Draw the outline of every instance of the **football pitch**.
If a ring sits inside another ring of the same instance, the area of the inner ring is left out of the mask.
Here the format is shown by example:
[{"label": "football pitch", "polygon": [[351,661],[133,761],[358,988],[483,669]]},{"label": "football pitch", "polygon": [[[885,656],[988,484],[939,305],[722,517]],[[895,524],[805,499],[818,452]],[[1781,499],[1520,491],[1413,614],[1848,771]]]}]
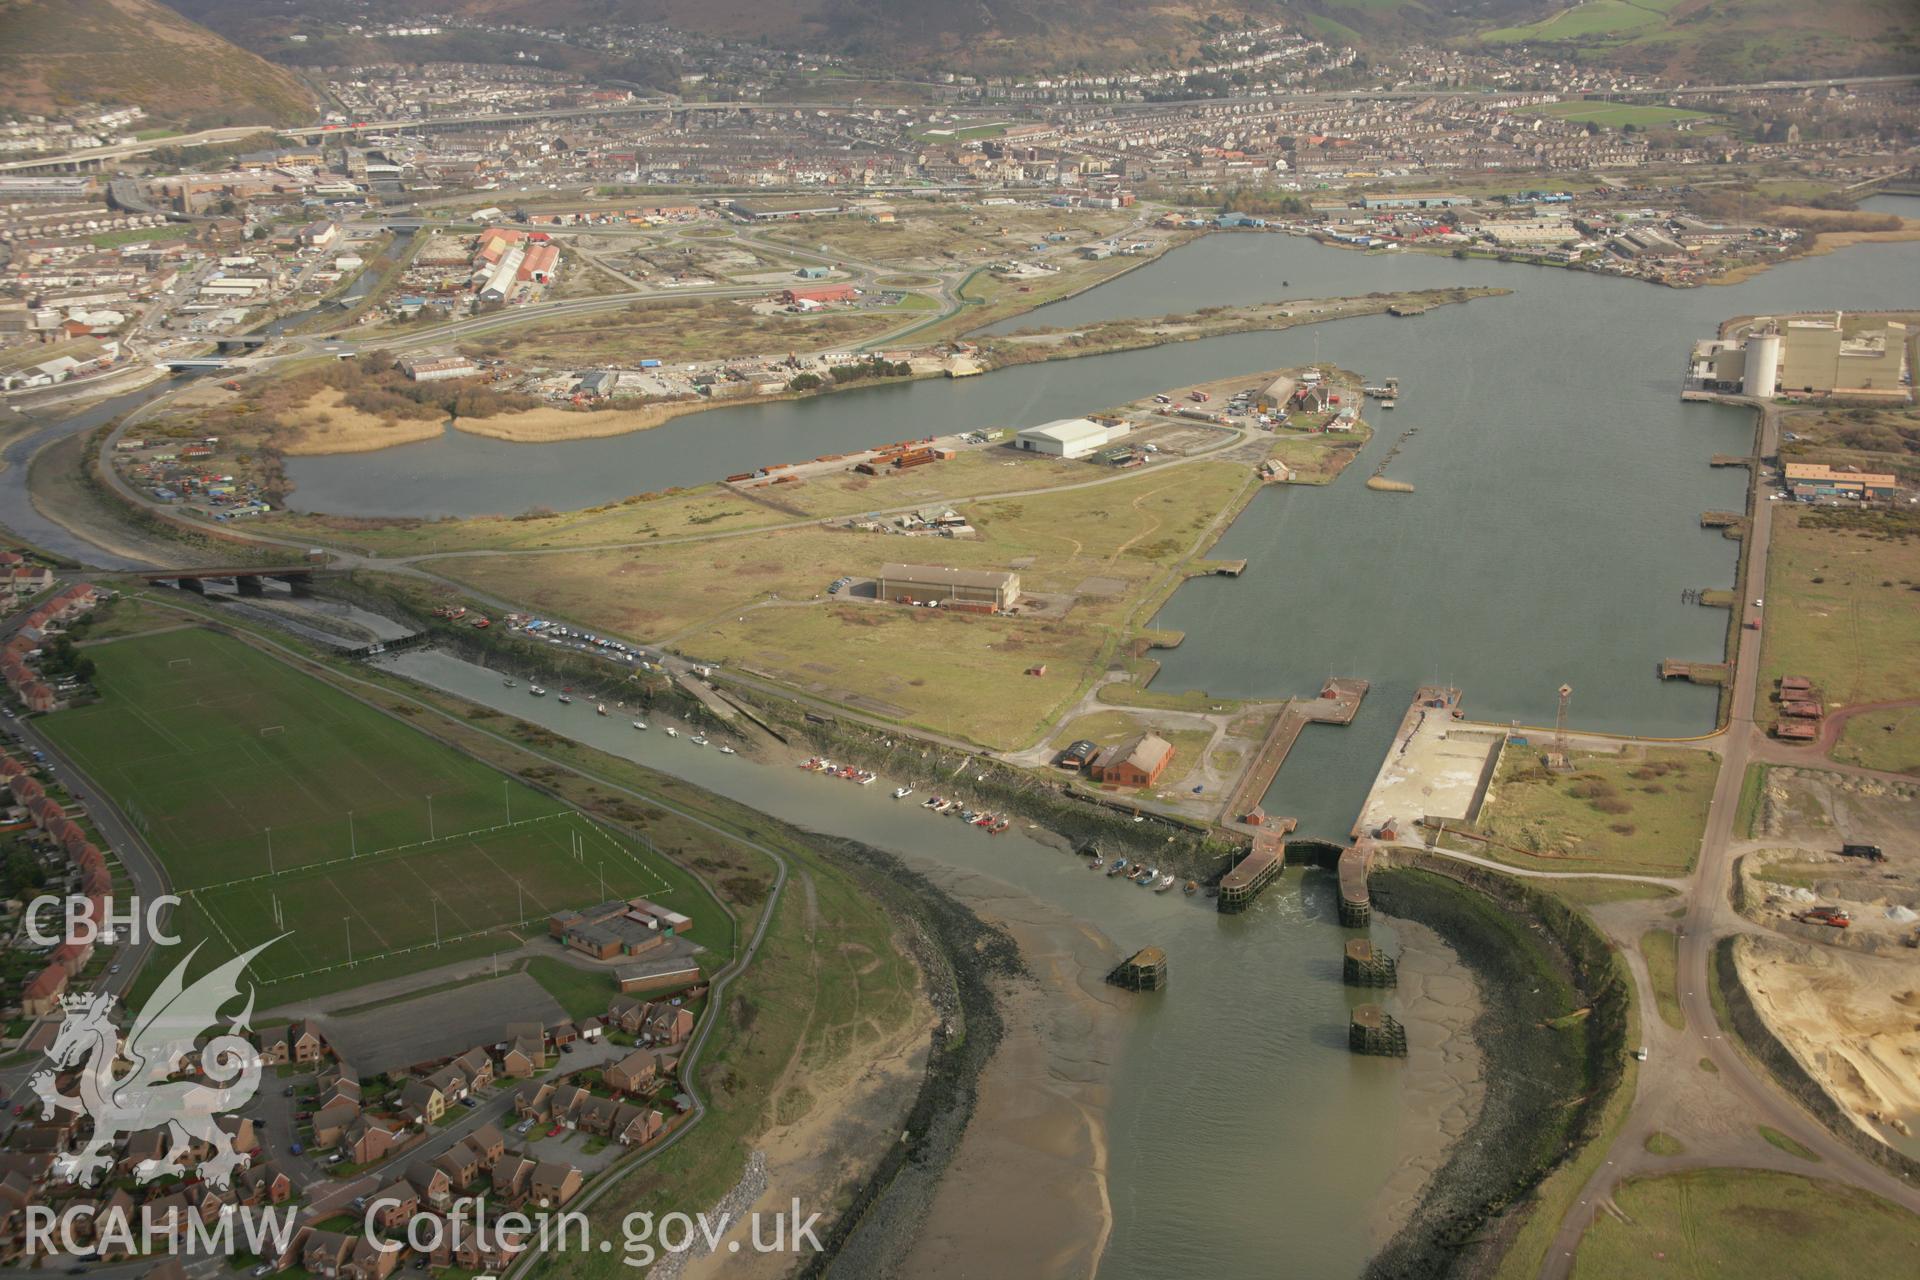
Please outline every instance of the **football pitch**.
[{"label": "football pitch", "polygon": [[514,933],[543,932],[547,914],[613,897],[643,894],[705,922],[718,910],[685,870],[613,834],[561,803],[228,636],[192,628],[93,647],[102,701],[42,718],[40,726],[118,804],[151,845],[183,900],[176,929],[189,943],[209,937],[220,955],[279,938],[252,966],[272,999],[275,985],[300,980],[302,989],[349,987],[407,970],[515,945]]}]

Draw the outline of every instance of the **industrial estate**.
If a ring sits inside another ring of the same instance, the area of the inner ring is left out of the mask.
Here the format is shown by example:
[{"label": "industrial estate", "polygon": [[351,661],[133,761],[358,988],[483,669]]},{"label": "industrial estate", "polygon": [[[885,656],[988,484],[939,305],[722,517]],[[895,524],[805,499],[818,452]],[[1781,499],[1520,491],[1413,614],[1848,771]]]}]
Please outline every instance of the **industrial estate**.
[{"label": "industrial estate", "polygon": [[1037,0],[968,17],[903,0],[861,18],[810,0],[735,6],[185,0],[24,0],[0,15],[0,565],[4,864],[0,1263],[101,1279],[259,1277],[734,1275],[1274,1275],[1395,1277],[1840,1276],[1910,1271],[1920,1231],[1920,252],[1920,26],[1900,7],[1846,0],[1825,21],[1755,0],[1714,7],[1502,4],[1481,17],[1396,4],[1078,7]]}]

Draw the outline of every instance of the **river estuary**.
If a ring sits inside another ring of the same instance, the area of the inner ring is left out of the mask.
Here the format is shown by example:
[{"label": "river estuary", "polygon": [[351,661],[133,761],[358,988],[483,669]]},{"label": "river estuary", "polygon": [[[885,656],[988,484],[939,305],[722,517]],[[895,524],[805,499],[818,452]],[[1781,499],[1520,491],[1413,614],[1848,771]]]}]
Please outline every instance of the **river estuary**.
[{"label": "river estuary", "polygon": [[[1740,507],[1746,472],[1708,468],[1710,455],[1749,451],[1751,415],[1677,400],[1686,346],[1730,314],[1920,306],[1920,250],[1872,244],[1785,265],[1737,286],[1679,291],[1568,271],[1403,254],[1360,255],[1285,236],[1213,235],[1025,321],[1061,325],[1231,303],[1481,283],[1515,291],[1408,321],[1379,317],[1019,368],[965,381],[929,381],[683,417],[650,432],[567,444],[515,445],[462,434],[373,454],[288,460],[297,507],[333,513],[435,515],[569,508],[908,435],[1034,423],[1087,412],[1167,387],[1317,359],[1403,384],[1401,408],[1376,417],[1376,437],[1347,475],[1329,489],[1269,488],[1257,497],[1214,554],[1250,560],[1242,579],[1198,579],[1176,593],[1157,621],[1188,635],[1165,659],[1157,687],[1265,696],[1310,692],[1329,674],[1368,677],[1374,689],[1354,726],[1310,729],[1265,801],[1270,812],[1300,815],[1304,834],[1344,838],[1414,685],[1436,679],[1460,685],[1475,718],[1547,719],[1562,680],[1574,685],[1573,719],[1580,727],[1679,737],[1712,729],[1714,694],[1654,678],[1660,657],[1718,659],[1727,615],[1680,602],[1682,588],[1730,585],[1737,545],[1697,526],[1702,510]],[[1152,942],[1170,953],[1172,990],[1131,1002],[1105,1117],[1113,1232],[1099,1273],[1120,1280],[1170,1275],[1355,1275],[1373,1250],[1412,1135],[1434,1130],[1453,1063],[1356,1059],[1345,1050],[1347,1009],[1330,877],[1292,872],[1243,916],[1217,916],[1209,902],[1124,888],[1016,830],[995,841],[887,795],[727,757],[502,688],[498,677],[442,654],[396,658],[397,670],[698,783],[791,821],[971,873],[1054,906],[1126,950]],[[1373,937],[1436,976],[1419,989],[1469,986],[1432,934],[1378,920]],[[1420,426],[1388,473],[1415,485],[1412,495],[1370,492],[1361,483],[1401,431]]]}]

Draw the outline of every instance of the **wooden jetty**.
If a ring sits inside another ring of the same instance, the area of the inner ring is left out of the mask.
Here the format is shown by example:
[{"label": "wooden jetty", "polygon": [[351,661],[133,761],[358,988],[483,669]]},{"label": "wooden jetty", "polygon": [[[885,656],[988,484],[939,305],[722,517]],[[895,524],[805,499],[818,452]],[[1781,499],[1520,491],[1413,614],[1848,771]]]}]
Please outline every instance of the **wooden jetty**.
[{"label": "wooden jetty", "polygon": [[1346,941],[1343,959],[1343,982],[1349,986],[1372,987],[1393,987],[1397,985],[1397,960],[1378,951],[1368,939],[1356,938]]},{"label": "wooden jetty", "polygon": [[1157,947],[1144,947],[1126,959],[1108,975],[1107,982],[1131,991],[1155,991],[1163,989],[1167,982],[1167,958],[1163,950]]},{"label": "wooden jetty", "polygon": [[1234,559],[1232,560],[1202,560],[1194,563],[1191,576],[1223,576],[1237,578],[1243,575],[1248,563],[1247,559]]},{"label": "wooden jetty", "polygon": [[[1279,877],[1284,869],[1285,831],[1268,826],[1255,833],[1251,850],[1221,879],[1216,909],[1221,913],[1236,913],[1246,909],[1271,882]],[[1291,819],[1286,829],[1291,829]]]},{"label": "wooden jetty", "polygon": [[1236,786],[1230,792],[1220,814],[1221,824],[1245,823],[1256,826],[1270,820],[1259,810],[1260,802],[1307,724],[1314,723],[1350,725],[1370,685],[1366,680],[1338,676],[1327,681],[1316,700],[1293,700],[1280,712]]},{"label": "wooden jetty", "polygon": [[1355,1009],[1350,1017],[1349,1046],[1353,1053],[1381,1056],[1406,1057],[1408,1052],[1405,1028],[1379,1005],[1365,1004]]},{"label": "wooden jetty", "polygon": [[1709,462],[1712,467],[1750,467],[1754,465],[1755,460],[1749,456],[1725,454],[1714,454]]},{"label": "wooden jetty", "polygon": [[1744,525],[1746,518],[1742,513],[1719,511],[1707,511],[1700,516],[1700,524],[1702,528],[1736,528]]},{"label": "wooden jetty", "polygon": [[1658,666],[1661,679],[1679,679],[1698,684],[1715,685],[1725,684],[1731,675],[1731,666],[1727,663],[1694,662],[1664,658]]}]

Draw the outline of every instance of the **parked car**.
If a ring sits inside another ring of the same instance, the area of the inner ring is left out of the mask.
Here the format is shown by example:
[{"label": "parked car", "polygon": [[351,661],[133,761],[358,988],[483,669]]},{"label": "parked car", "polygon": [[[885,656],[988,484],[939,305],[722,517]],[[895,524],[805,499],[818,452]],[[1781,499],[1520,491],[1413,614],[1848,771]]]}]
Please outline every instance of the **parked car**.
[{"label": "parked car", "polygon": [[468,1108],[473,1108],[477,1107],[478,1103],[476,1099],[471,1097],[467,1097],[460,1100],[462,1106]]}]

